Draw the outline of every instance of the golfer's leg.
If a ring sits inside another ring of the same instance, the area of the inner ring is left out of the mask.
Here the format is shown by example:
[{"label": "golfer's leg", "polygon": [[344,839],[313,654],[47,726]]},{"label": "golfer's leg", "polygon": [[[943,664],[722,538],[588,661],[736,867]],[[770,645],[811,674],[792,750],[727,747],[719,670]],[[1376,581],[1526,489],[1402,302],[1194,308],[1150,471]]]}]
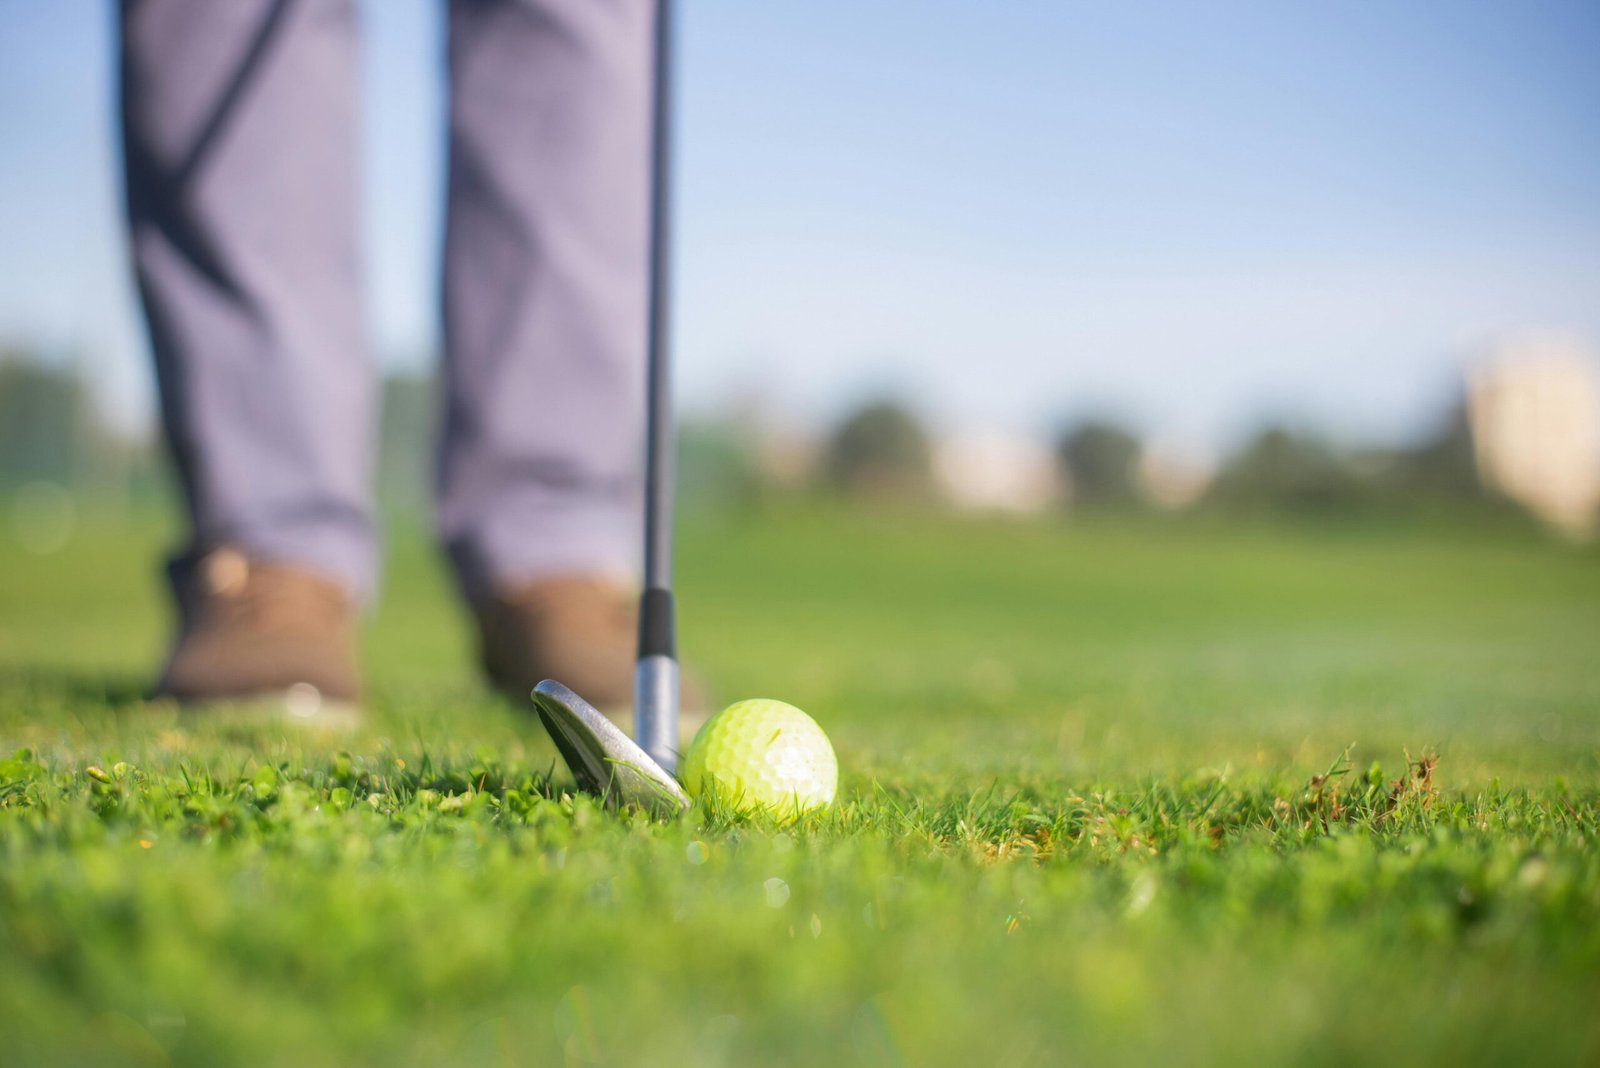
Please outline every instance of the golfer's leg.
[{"label": "golfer's leg", "polygon": [[648,0],[454,0],[450,7],[450,173],[444,285],[447,403],[441,466],[440,529],[463,583],[471,596],[508,581],[553,574],[630,568],[635,562],[646,296],[650,33],[654,11]]},{"label": "golfer's leg", "polygon": [[178,565],[220,545],[235,546],[257,557],[308,567],[362,590],[371,586],[374,551],[368,495],[374,389],[363,327],[357,229],[357,30],[352,0],[125,0],[122,6],[122,106],[131,242],[156,362],[164,423],[192,520],[192,543]]}]

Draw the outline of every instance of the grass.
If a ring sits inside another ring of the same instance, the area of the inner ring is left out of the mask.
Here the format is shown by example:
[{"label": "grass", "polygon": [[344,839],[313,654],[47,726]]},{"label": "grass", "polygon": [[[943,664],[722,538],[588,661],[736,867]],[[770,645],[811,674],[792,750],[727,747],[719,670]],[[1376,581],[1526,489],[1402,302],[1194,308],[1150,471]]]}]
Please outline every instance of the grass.
[{"label": "grass", "polygon": [[957,523],[805,512],[688,521],[682,533],[683,646],[724,697],[779,696],[808,708],[832,733],[845,772],[839,805],[793,826],[706,810],[660,825],[576,799],[535,723],[478,688],[460,615],[424,540],[397,533],[383,606],[367,630],[370,716],[353,735],[316,735],[244,720],[195,720],[137,697],[165,635],[153,561],[165,535],[159,524],[88,525],[61,554],[35,559],[0,541],[0,1061],[19,1064],[782,1064],[1337,1063],[1384,1058],[1424,1062],[1594,1064],[1600,1051],[1600,558],[1519,532],[1427,526],[1302,528],[1177,523]]}]

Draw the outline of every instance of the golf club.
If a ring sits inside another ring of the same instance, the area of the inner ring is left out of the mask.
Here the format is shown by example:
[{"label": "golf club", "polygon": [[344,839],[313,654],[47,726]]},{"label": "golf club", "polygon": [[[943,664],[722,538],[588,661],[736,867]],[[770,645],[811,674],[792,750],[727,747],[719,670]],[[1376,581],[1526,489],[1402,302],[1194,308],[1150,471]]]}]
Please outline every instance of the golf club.
[{"label": "golf club", "polygon": [[665,817],[689,807],[690,801],[676,780],[605,716],[569,688],[553,680],[544,680],[535,687],[532,698],[541,720],[573,774],[580,791],[598,796],[611,806],[633,805]]},{"label": "golf club", "polygon": [[658,0],[654,38],[654,87],[652,108],[650,262],[647,358],[647,415],[644,502],[644,558],[635,685],[635,740],[669,773],[677,763],[679,682],[675,637],[675,607],[671,590],[672,574],[673,435],[670,384],[669,332],[670,294],[670,150],[673,10],[670,0]]},{"label": "golf club", "polygon": [[634,692],[635,736],[632,740],[572,690],[553,680],[542,681],[531,695],[545,726],[582,789],[615,804],[635,804],[663,815],[688,807],[688,799],[672,775],[677,763],[679,682],[675,643],[675,610],[671,589],[673,450],[668,350],[670,158],[672,11],[670,0],[658,0],[654,33],[654,84],[651,132],[650,183],[651,195],[644,508],[644,560]]}]

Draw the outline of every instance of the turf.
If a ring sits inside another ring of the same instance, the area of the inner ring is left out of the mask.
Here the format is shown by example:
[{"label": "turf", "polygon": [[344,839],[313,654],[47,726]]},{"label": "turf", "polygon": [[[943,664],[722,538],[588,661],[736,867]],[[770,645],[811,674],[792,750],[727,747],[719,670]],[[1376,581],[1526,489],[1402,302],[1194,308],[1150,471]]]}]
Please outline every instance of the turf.
[{"label": "turf", "polygon": [[607,813],[578,797],[531,719],[478,689],[460,613],[422,537],[396,533],[382,608],[368,627],[369,720],[348,735],[303,733],[237,716],[197,720],[137,698],[165,630],[153,561],[165,535],[158,523],[87,523],[63,553],[35,559],[0,541],[0,1062],[20,1064],[941,1064],[1418,1062],[1596,1064],[1600,1052],[1600,558],[1521,531],[1437,526],[1302,528],[1192,522],[996,523],[785,511],[687,521],[682,532],[683,646],[723,697],[777,696],[807,707],[832,733],[845,773],[833,811],[789,826],[701,809],[672,824]]}]

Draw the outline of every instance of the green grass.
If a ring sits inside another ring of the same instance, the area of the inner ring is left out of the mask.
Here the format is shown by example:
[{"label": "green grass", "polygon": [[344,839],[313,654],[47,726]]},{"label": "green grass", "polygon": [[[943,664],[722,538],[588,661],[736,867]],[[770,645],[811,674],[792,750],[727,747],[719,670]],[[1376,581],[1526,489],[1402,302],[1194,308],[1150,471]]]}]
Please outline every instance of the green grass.
[{"label": "green grass", "polygon": [[[421,538],[396,534],[384,603],[368,629],[369,721],[350,736],[313,736],[253,722],[197,720],[137,699],[165,637],[155,565],[160,525],[89,526],[59,555],[35,559],[0,541],[0,1062],[20,1064],[1000,1064],[1363,1061],[1596,1064],[1600,1045],[1600,558],[1519,532],[1420,526],[1321,528],[1101,522],[1017,525],[802,513],[688,522],[682,531],[683,645],[723,697],[780,696],[810,710],[833,735],[845,774],[832,812],[787,827],[701,810],[668,825],[607,813],[578,797],[534,723],[479,689],[461,614]],[[1405,755],[1439,758],[1425,782]]]}]

